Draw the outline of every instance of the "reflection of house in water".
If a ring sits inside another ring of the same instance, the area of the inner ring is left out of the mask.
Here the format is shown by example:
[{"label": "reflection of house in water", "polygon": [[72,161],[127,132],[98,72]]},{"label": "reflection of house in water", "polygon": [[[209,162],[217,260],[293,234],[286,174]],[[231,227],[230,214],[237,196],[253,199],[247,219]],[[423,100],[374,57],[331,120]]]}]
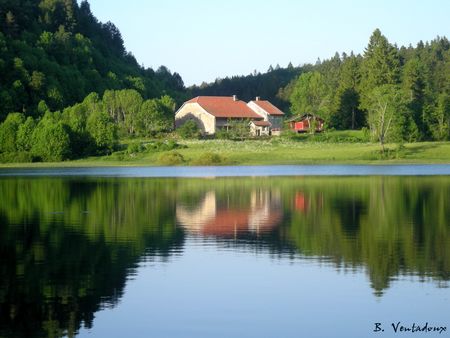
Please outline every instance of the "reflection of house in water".
[{"label": "reflection of house in water", "polygon": [[302,191],[297,191],[295,194],[294,204],[295,210],[301,213],[306,214],[313,208],[317,210],[321,210],[323,206],[323,194],[321,193],[317,194],[319,195],[314,195],[310,193],[306,193]]},{"label": "reflection of house in water", "polygon": [[179,223],[189,232],[205,235],[220,236],[235,236],[239,233],[251,233],[258,234],[270,231],[276,227],[281,222],[282,214],[280,207],[280,197],[279,193],[269,191],[253,190],[250,194],[249,202],[235,206],[230,206],[229,203],[221,203],[214,190],[207,192],[201,202],[194,207],[177,204],[176,211],[176,216]]},{"label": "reflection of house in water", "polygon": [[304,213],[307,207],[307,201],[303,192],[296,192],[295,197],[295,209]]}]

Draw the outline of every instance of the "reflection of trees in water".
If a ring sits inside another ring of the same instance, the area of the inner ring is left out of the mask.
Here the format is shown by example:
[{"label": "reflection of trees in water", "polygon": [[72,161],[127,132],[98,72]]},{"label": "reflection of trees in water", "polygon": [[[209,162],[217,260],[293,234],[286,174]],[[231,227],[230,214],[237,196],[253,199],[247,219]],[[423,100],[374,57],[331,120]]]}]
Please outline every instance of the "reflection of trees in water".
[{"label": "reflection of trees in water", "polygon": [[[158,181],[111,180],[13,179],[2,179],[0,183],[0,193],[3,198],[0,207],[0,268],[3,277],[0,282],[0,335],[19,337],[74,335],[82,324],[90,328],[96,311],[105,306],[114,306],[122,295],[127,276],[138,263],[142,255],[166,257],[183,244],[183,233],[174,224],[174,202],[171,186]],[[158,201],[161,197],[165,202]]]},{"label": "reflection of trees in water", "polygon": [[96,311],[105,306],[113,306],[122,295],[127,276],[144,255],[168,257],[184,245],[184,231],[215,237],[224,244],[261,248],[275,254],[298,252],[303,255],[334,261],[337,267],[366,267],[374,291],[379,294],[388,287],[391,279],[401,274],[410,274],[445,282],[449,280],[450,262],[449,244],[450,236],[450,177],[420,178],[406,177],[338,178],[312,178],[213,179],[93,179],[5,178],[0,180],[0,273],[0,335],[23,337],[73,335],[83,323],[90,327]]},{"label": "reflection of trees in water", "polygon": [[[447,248],[450,238],[449,226],[450,212],[450,179],[446,177],[404,177],[316,178],[237,179],[219,179],[205,183],[197,180],[196,201],[177,201],[177,220],[188,232],[217,237],[223,243],[225,238],[243,239],[232,244],[263,247],[281,252],[289,251],[289,246],[304,255],[333,261],[339,267],[365,267],[375,292],[379,294],[389,286],[390,280],[401,274],[409,274],[432,278],[437,281],[449,281],[450,253]],[[251,240],[252,227],[249,215],[253,209],[266,220],[275,220],[257,240]],[[255,195],[262,197],[257,208],[250,202]],[[183,184],[178,189],[184,191]]]},{"label": "reflection of trees in water", "polygon": [[[296,187],[310,201],[308,213],[293,211],[291,222],[283,228],[284,239],[293,243],[302,254],[331,258],[338,265],[363,266],[367,269],[372,286],[378,295],[389,286],[390,280],[401,274],[408,274],[448,281],[450,269],[450,253],[448,249],[450,234],[448,219],[450,219],[450,179],[443,177],[425,178],[403,177],[374,177],[364,178],[321,179]],[[318,201],[324,202],[322,207]]]}]

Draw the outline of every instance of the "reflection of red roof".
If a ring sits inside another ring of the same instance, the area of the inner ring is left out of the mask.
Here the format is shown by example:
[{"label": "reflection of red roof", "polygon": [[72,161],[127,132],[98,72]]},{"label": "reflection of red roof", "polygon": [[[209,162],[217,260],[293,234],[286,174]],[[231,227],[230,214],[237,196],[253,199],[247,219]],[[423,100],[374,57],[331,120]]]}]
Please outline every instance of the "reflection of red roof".
[{"label": "reflection of red roof", "polygon": [[204,225],[201,232],[205,235],[232,235],[237,232],[247,231],[248,227],[248,211],[220,210],[216,213],[216,217]]},{"label": "reflection of red roof", "polygon": [[256,126],[271,126],[271,123],[267,121],[252,121],[252,123]]},{"label": "reflection of red roof", "polygon": [[263,117],[258,114],[248,107],[246,103],[242,101],[238,100],[234,101],[233,97],[215,96],[198,96],[186,102],[187,103],[197,103],[210,114],[216,117],[229,118],[241,118],[262,119]]},{"label": "reflection of red roof", "polygon": [[271,115],[284,115],[284,113],[270,102],[265,100],[259,100],[255,101],[250,101],[257,105]]},{"label": "reflection of red roof", "polygon": [[[223,236],[232,236],[238,233],[247,232],[254,229],[249,229],[249,218],[250,214],[249,210],[238,210],[222,209],[218,210],[214,218],[204,224],[200,232],[204,235]],[[280,211],[273,210],[267,218],[259,220],[259,231],[263,232],[268,231],[276,227],[279,223],[282,217]]]}]

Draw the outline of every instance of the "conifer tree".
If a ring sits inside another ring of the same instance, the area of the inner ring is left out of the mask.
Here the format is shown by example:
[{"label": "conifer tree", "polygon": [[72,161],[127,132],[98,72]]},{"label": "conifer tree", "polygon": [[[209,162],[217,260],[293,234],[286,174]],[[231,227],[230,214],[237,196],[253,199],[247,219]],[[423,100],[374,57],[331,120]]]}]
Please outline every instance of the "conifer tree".
[{"label": "conifer tree", "polygon": [[362,79],[361,84],[362,96],[361,98],[362,108],[367,108],[369,103],[368,95],[378,86],[387,85],[393,85],[398,84],[400,72],[400,62],[397,49],[389,43],[386,37],[382,35],[380,30],[376,29],[370,38],[369,43],[364,52],[364,59],[361,66],[361,71]]},{"label": "conifer tree", "polygon": [[423,137],[427,137],[429,134],[424,113],[425,85],[423,77],[424,73],[424,68],[419,58],[415,58],[409,60],[405,65],[403,69],[403,88],[406,93],[408,101],[408,106],[410,115],[408,117],[417,127],[420,133]]},{"label": "conifer tree", "polygon": [[352,51],[350,56],[346,57],[342,63],[340,80],[336,95],[336,111],[333,115],[331,125],[338,129],[360,129],[365,123],[365,117],[363,111],[359,108],[360,104],[360,95],[358,89],[361,77],[360,72],[360,59],[355,56]]}]

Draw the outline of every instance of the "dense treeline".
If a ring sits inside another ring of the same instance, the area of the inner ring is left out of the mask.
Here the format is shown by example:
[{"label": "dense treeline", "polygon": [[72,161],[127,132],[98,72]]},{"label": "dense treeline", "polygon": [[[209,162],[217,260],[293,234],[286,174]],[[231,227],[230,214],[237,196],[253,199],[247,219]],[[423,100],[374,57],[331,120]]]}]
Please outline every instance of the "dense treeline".
[{"label": "dense treeline", "polygon": [[202,95],[225,96],[237,95],[239,99],[246,101],[254,100],[257,95],[270,101],[284,111],[289,109],[289,102],[279,93],[281,88],[285,87],[303,71],[310,68],[310,66],[294,67],[290,62],[287,68],[281,68],[278,64],[274,69],[271,65],[267,72],[262,74],[255,71],[254,73],[246,76],[239,76],[227,77],[223,79],[217,79],[211,84],[203,83],[199,86],[193,86],[188,89],[193,97]]},{"label": "dense treeline", "polygon": [[270,67],[267,73],[218,79],[213,83],[190,88],[193,95],[229,95],[236,94],[244,100],[250,100],[256,96],[260,96],[273,102],[288,114],[299,115],[307,113],[318,115],[326,120],[328,128],[342,129],[360,129],[365,127],[371,130],[373,139],[383,144],[387,141],[447,140],[450,136],[450,43],[446,37],[438,37],[430,42],[419,42],[416,47],[398,47],[390,43],[377,28],[371,36],[367,47],[362,55],[336,53],[334,57],[325,61],[318,60],[315,65],[307,64],[299,67],[275,68]]},{"label": "dense treeline", "polygon": [[7,0],[0,2],[0,124],[0,162],[57,161],[92,155],[108,154],[114,150],[120,136],[153,136],[157,133],[172,129],[172,117],[176,103],[185,99],[184,86],[181,77],[162,66],[156,72],[139,66],[133,56],[125,50],[119,30],[110,22],[103,24],[94,17],[87,1],[62,0],[20,1]]},{"label": "dense treeline", "polygon": [[92,93],[85,98],[83,102],[67,108],[62,111],[51,112],[43,100],[39,103],[38,110],[41,117],[36,119],[31,116],[26,117],[23,113],[10,113],[0,127],[0,161],[7,162],[58,161],[88,156],[109,154],[115,150],[120,136],[154,136],[159,133],[170,131],[173,125],[172,118],[175,107],[175,103],[172,98],[166,95],[158,99],[144,100],[137,90],[129,89],[124,90],[105,90],[102,100],[97,93]]},{"label": "dense treeline", "polygon": [[359,129],[367,126],[371,131],[374,139],[383,144],[388,140],[399,141],[444,140],[449,139],[450,112],[450,44],[447,38],[439,37],[427,43],[419,42],[415,48],[411,46],[398,48],[390,43],[377,28],[372,35],[363,55],[336,54],[333,58],[317,63],[310,72],[305,72],[285,89],[291,103],[292,112],[296,114],[312,113],[322,116],[330,127],[338,129]]},{"label": "dense treeline", "polygon": [[78,4],[76,0],[1,0],[0,8],[0,121],[3,121],[8,113],[19,112],[26,116],[41,117],[40,112],[37,108],[42,99],[53,112],[82,101],[90,92],[96,92],[101,96],[105,90],[134,89],[145,99],[169,95],[180,102],[185,98],[183,93],[184,87],[180,74],[170,72],[166,67],[162,66],[156,71],[145,69],[138,64],[133,55],[125,50],[120,31],[112,22],[100,23],[91,12],[87,0]]}]

